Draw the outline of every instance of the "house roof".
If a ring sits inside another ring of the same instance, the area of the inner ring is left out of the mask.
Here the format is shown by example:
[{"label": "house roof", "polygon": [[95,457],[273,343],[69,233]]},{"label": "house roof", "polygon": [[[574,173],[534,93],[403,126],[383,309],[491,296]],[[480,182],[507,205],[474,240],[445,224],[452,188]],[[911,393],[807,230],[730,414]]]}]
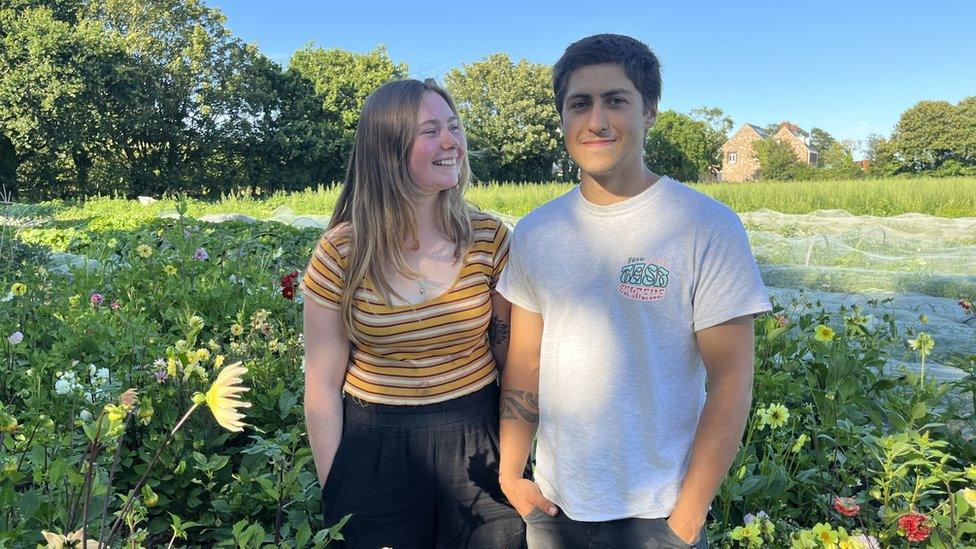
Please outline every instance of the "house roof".
[{"label": "house roof", "polygon": [[781,129],[785,128],[791,135],[805,147],[808,152],[816,153],[803,137],[799,135],[795,132],[789,127],[785,126],[781,126]]},{"label": "house roof", "polygon": [[768,136],[764,130],[756,125],[748,124],[748,126],[752,127],[763,139],[767,138]]}]

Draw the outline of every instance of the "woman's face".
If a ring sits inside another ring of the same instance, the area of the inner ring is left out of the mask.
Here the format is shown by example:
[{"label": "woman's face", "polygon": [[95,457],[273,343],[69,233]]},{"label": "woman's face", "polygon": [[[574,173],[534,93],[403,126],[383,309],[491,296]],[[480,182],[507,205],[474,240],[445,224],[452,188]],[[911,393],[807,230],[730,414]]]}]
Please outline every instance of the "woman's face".
[{"label": "woman's face", "polygon": [[417,133],[409,157],[409,165],[410,173],[417,185],[425,191],[435,193],[456,186],[459,181],[461,164],[466,150],[466,141],[460,125],[460,121],[442,96],[432,91],[425,91],[417,116]]}]

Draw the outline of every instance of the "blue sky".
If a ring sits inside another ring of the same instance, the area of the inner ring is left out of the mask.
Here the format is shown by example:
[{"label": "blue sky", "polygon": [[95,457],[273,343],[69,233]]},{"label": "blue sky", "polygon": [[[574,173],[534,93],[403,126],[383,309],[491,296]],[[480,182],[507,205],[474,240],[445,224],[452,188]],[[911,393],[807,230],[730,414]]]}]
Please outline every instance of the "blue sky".
[{"label": "blue sky", "polygon": [[838,138],[864,140],[870,133],[890,134],[901,113],[921,99],[946,100],[954,103],[976,92],[976,0],[935,0],[924,7],[922,2],[889,1],[753,2],[673,2],[614,0],[582,2],[510,1],[438,3],[377,0],[350,2],[299,0],[204,0],[225,13],[230,31],[282,64],[306,43],[363,52],[385,43],[393,60],[407,62],[412,76],[441,78],[448,70],[498,52],[540,63],[553,64],[568,43],[595,32],[614,32],[635,36],[648,44],[662,61],[663,93],[660,107],[686,113],[699,106],[719,106],[734,120],[736,129],[746,122],[762,125],[789,119],[806,129],[819,126]]}]

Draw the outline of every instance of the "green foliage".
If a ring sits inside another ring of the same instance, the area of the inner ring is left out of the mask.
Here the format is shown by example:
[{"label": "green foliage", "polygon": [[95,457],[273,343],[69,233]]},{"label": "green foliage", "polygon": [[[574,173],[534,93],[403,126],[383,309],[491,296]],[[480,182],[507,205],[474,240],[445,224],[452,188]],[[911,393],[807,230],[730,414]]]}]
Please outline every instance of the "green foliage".
[{"label": "green foliage", "polygon": [[671,176],[678,180],[694,182],[716,165],[719,147],[723,144],[718,141],[717,132],[706,123],[683,114],[672,111],[665,111],[658,114],[655,124],[648,133],[645,149],[645,163],[654,172]]},{"label": "green foliage", "polygon": [[956,105],[943,101],[921,101],[903,113],[891,137],[892,148],[900,171],[911,173],[926,173],[938,176],[965,175],[976,175],[976,138],[973,133],[976,128],[976,95],[965,99]]},{"label": "green foliage", "polygon": [[764,179],[781,180],[805,179],[810,177],[808,173],[803,173],[804,169],[798,159],[792,147],[784,140],[772,138],[753,141],[753,148],[760,165],[760,177]]},{"label": "green foliage", "polygon": [[[183,217],[154,221],[125,230],[90,231],[87,223],[78,224],[88,243],[74,248],[92,259],[85,266],[65,267],[52,258],[17,263],[0,270],[0,285],[24,284],[24,293],[12,292],[0,310],[0,381],[0,430],[14,417],[20,425],[0,434],[0,507],[0,538],[17,547],[41,542],[40,530],[69,533],[81,528],[87,507],[89,536],[98,536],[105,506],[109,524],[157,452],[160,458],[130,511],[124,514],[121,540],[159,547],[180,536],[194,545],[228,544],[241,537],[285,547],[322,546],[341,534],[321,522],[318,483],[308,449],[299,397],[302,391],[301,304],[284,298],[276,279],[304,265],[320,230],[299,230],[276,224],[226,223],[214,228]],[[241,360],[247,367],[248,424],[260,427],[241,434],[224,431],[208,415],[197,412],[164,444],[196,391],[205,391],[222,365]],[[130,387],[139,389],[138,401],[128,415],[118,407],[119,394]],[[6,337],[15,330],[24,334],[22,343],[10,344]]]},{"label": "green foliage", "polygon": [[[899,531],[898,519],[910,512],[922,513],[937,547],[970,546],[975,540],[976,522],[960,490],[976,482],[976,469],[969,467],[976,452],[957,428],[947,426],[952,421],[972,421],[975,417],[937,405],[947,401],[951,385],[924,380],[913,370],[888,371],[886,347],[904,340],[906,334],[899,333],[884,300],[869,300],[865,307],[842,307],[835,315],[824,312],[816,302],[802,295],[788,303],[776,304],[773,313],[757,321],[756,345],[755,404],[742,445],[712,507],[711,540],[719,547],[759,547],[761,536],[770,547],[814,547],[835,545],[799,544],[795,541],[829,529],[842,540],[853,534],[874,536],[884,548],[904,542],[905,531]],[[748,532],[740,526],[756,519],[772,522],[759,532]]]},{"label": "green foliage", "polygon": [[859,166],[854,162],[852,150],[852,143],[833,140],[826,150],[819,157],[819,162],[820,168],[819,173],[820,177],[827,179],[857,179],[863,177],[863,172]]},{"label": "green foliage", "polygon": [[451,70],[445,77],[445,84],[456,101],[472,153],[470,159],[475,178],[480,181],[547,181],[553,177],[553,163],[559,162],[562,173],[569,175],[568,159],[559,157],[564,154],[558,130],[560,122],[554,103],[551,85],[551,68],[524,60],[515,63],[505,54],[493,54],[480,61]]},{"label": "green foliage", "polygon": [[824,156],[836,141],[827,131],[815,127],[811,129],[810,136],[810,147],[817,152],[821,162],[817,165],[822,165]]},{"label": "green foliage", "polygon": [[389,56],[385,47],[381,45],[370,52],[361,54],[338,49],[323,49],[310,44],[293,54],[289,62],[289,70],[311,84],[323,118],[336,130],[327,139],[323,153],[330,163],[324,167],[319,182],[338,181],[344,177],[360,112],[369,93],[388,81],[408,77],[408,66],[404,63],[394,63]]}]

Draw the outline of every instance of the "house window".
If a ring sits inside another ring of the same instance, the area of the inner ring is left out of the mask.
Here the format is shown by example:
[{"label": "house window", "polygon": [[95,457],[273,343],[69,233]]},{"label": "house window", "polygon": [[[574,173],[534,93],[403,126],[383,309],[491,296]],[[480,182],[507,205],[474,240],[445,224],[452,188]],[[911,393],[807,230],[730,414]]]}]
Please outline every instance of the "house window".
[{"label": "house window", "polygon": [[733,152],[729,152],[731,153],[728,153],[728,163],[731,164],[735,163],[737,160],[737,153]]}]

